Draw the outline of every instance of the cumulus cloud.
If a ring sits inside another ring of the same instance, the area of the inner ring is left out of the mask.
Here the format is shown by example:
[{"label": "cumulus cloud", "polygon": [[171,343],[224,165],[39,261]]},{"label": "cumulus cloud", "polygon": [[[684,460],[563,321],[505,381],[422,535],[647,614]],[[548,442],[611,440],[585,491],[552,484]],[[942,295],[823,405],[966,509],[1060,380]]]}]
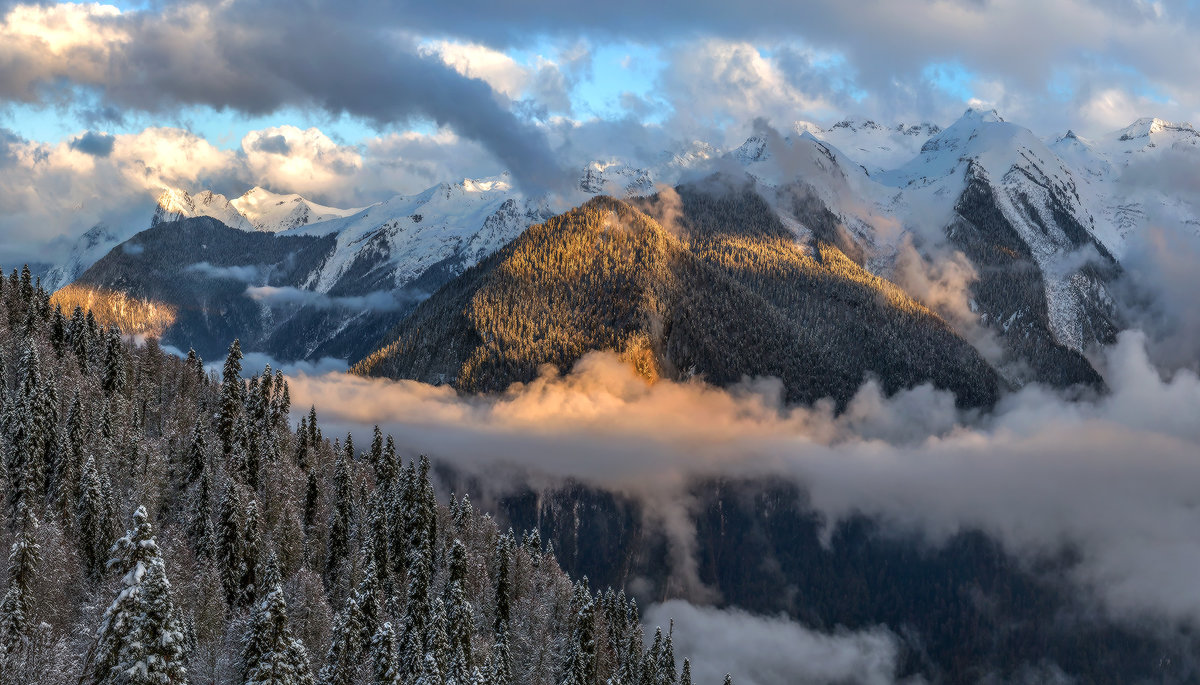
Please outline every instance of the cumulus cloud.
[{"label": "cumulus cloud", "polygon": [[[1200,495],[1200,430],[1193,413],[1200,400],[1200,377],[1186,370],[1164,380],[1147,359],[1144,336],[1127,332],[1108,354],[1104,370],[1112,395],[1089,402],[1071,402],[1048,390],[1031,386],[1004,400],[992,415],[958,413],[949,394],[923,386],[885,398],[874,384],[864,386],[842,414],[835,415],[831,404],[787,408],[777,381],[760,380],[726,391],[690,382],[647,384],[609,354],[589,354],[566,376],[550,374],[494,397],[463,397],[446,387],[343,376],[298,376],[291,381],[296,407],[317,404],[331,429],[366,431],[377,422],[408,451],[427,453],[471,470],[516,469],[548,478],[572,478],[635,495],[652,493],[660,502],[681,494],[692,477],[719,475],[746,477],[769,475],[793,478],[807,488],[813,505],[832,522],[858,512],[878,517],[897,530],[922,532],[933,544],[967,528],[986,531],[1017,555],[1054,554],[1067,544],[1080,555],[1071,577],[1116,616],[1200,622],[1200,512],[1193,504]],[[694,531],[672,531],[681,550],[694,545]]]},{"label": "cumulus cloud", "polygon": [[343,207],[365,206],[400,193],[411,194],[457,176],[481,177],[499,173],[503,169],[481,145],[444,128],[429,132],[398,132],[370,138],[357,145],[338,144],[322,131],[285,125],[251,131],[244,135],[239,149],[225,150],[190,132],[176,128],[152,127],[135,133],[105,134],[89,131],[59,142],[29,141],[0,128],[0,232],[6,237],[0,255],[4,263],[63,258],[76,237],[100,222],[126,237],[148,226],[155,199],[166,187],[194,192],[207,188],[234,197],[257,185],[300,194],[320,202]]},{"label": "cumulus cloud", "polygon": [[317,128],[301,129],[295,126],[286,125],[248,132],[241,141],[249,176],[264,186],[283,189],[309,197],[344,196],[351,194],[346,192],[359,178],[364,166],[364,157],[357,148],[337,144]]},{"label": "cumulus cloud", "polygon": [[[0,94],[2,98],[41,103],[63,96],[62,87],[78,86],[95,90],[103,105],[157,112],[198,104],[220,109],[231,108],[250,114],[266,114],[286,106],[316,107],[333,114],[348,113],[386,127],[418,118],[430,119],[476,140],[510,169],[519,183],[533,191],[555,189],[563,180],[542,134],[494,99],[495,92],[484,81],[466,76],[436,57],[421,55],[410,37],[396,32],[390,22],[379,23],[331,5],[325,11],[295,12],[292,6],[280,3],[247,1],[213,5],[194,3],[167,5],[160,12],[122,11],[107,5],[16,6],[0,21]],[[294,48],[302,35],[304,47],[303,57]]]},{"label": "cumulus cloud", "polygon": [[674,619],[673,643],[677,653],[689,655],[691,662],[693,681],[699,683],[720,683],[726,673],[731,674],[735,683],[750,685],[857,683],[861,685],[889,685],[895,682],[899,649],[899,639],[884,627],[857,632],[843,630],[832,633],[815,632],[785,617],[760,617],[735,609],[724,610],[698,606],[678,599],[650,606],[643,617],[645,624],[663,626],[664,632]]},{"label": "cumulus cloud", "polygon": [[55,143],[31,141],[12,136],[0,139],[0,232],[5,238],[5,249],[15,254],[2,256],[26,261],[35,254],[43,259],[59,257],[58,251],[70,245],[70,240],[100,222],[120,231],[147,226],[155,197],[166,187],[205,187],[223,183],[236,173],[238,162],[236,152],[221,150],[196,135],[178,129],[149,128],[137,133],[112,135],[111,140],[85,135]]}]

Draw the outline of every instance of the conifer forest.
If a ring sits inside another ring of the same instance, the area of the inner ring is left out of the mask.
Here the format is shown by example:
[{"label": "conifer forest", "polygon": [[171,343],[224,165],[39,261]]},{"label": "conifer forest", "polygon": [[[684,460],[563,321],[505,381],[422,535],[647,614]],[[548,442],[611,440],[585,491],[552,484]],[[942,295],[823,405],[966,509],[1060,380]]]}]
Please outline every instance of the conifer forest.
[{"label": "conifer forest", "polygon": [[25,270],[0,281],[0,376],[2,387],[4,540],[9,551],[0,614],[0,681],[5,685],[359,684],[508,685],[521,683],[689,685],[690,664],[675,654],[670,624],[644,636],[636,600],[565,574],[536,531],[506,531],[465,497],[438,498],[426,457],[398,454],[393,439],[376,429],[370,445],[355,445],[352,436],[325,435],[317,408],[293,413],[286,378],[268,367],[245,378],[239,341],[232,342],[221,373],[207,373],[195,353],[183,360],[165,353],[152,337],[139,346],[80,307],[63,312]]}]

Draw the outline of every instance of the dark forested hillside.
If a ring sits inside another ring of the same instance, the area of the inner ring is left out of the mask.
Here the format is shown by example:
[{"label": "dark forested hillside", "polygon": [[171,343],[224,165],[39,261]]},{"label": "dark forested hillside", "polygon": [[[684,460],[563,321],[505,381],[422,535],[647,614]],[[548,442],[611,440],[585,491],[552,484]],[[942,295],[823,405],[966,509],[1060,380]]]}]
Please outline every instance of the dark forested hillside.
[{"label": "dark forested hillside", "polygon": [[[781,479],[695,479],[684,495],[698,582],[722,605],[769,615],[785,614],[808,626],[830,631],[888,626],[902,644],[897,675],[931,683],[1087,683],[1115,685],[1200,682],[1199,643],[1193,633],[1173,633],[1164,627],[1117,619],[1096,608],[1094,598],[1067,579],[1076,560],[1070,551],[1032,561],[1010,555],[998,541],[969,528],[935,544],[921,534],[899,532],[888,523],[857,514],[830,527],[801,486]],[[553,543],[563,568],[618,586],[637,586],[643,594],[665,599],[681,591],[669,550],[673,544],[649,510],[663,505],[578,484],[515,491],[498,498],[495,509],[515,525],[539,527],[542,537]],[[471,491],[473,478],[447,472],[444,477]]]},{"label": "dark forested hillside", "polygon": [[[93,265],[69,287],[54,294],[55,300],[68,310],[77,305],[93,306],[100,321],[135,325],[134,332],[160,335],[162,342],[184,349],[192,348],[209,358],[223,354],[231,339],[240,338],[249,350],[264,351],[278,359],[318,359],[324,356],[358,359],[370,351],[399,314],[395,310],[365,311],[360,303],[339,301],[298,290],[334,250],[335,236],[286,236],[232,229],[207,216],[156,225],[134,236]],[[248,285],[277,288],[294,295],[273,306],[271,299],[257,300],[247,292]],[[129,306],[170,312],[170,320],[130,320]]]},{"label": "dark forested hillside", "polygon": [[89,311],[60,312],[26,273],[0,280],[1,538],[9,553],[0,603],[0,682],[4,685],[243,683],[350,685],[559,683],[593,685],[604,682],[668,685],[679,681],[670,636],[645,649],[636,603],[610,591],[597,592],[565,575],[536,532],[507,533],[463,498],[439,503],[426,458],[403,460],[379,431],[365,448],[324,435],[315,409],[292,425],[288,383],[269,368],[244,381],[239,344],[232,344],[221,378],[207,375],[195,354],[184,360],[165,354],[154,339],[134,348],[114,328],[102,329]]},{"label": "dark forested hillside", "polygon": [[[589,350],[613,349],[650,379],[700,377],[722,386],[747,377],[774,376],[783,380],[788,401],[813,401],[829,396],[844,403],[868,377],[876,377],[889,392],[927,382],[953,391],[964,406],[992,404],[999,393],[997,377],[976,351],[933,313],[888,282],[871,275],[828,242],[800,246],[761,197],[747,190],[710,195],[682,188],[679,220],[667,228],[630,204],[599,197],[581,207],[533,227],[514,242],[442,288],[388,334],[389,342],[354,368],[361,374],[452,384],[467,391],[496,391],[515,381],[530,381],[544,363],[565,369]],[[658,198],[650,198],[641,207],[653,212]]]}]

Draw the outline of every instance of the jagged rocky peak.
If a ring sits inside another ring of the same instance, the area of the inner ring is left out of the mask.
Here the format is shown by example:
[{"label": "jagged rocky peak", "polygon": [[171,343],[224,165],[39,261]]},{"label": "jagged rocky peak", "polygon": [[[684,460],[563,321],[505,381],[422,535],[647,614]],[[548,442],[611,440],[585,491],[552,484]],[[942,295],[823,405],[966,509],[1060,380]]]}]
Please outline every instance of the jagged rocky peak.
[{"label": "jagged rocky peak", "polygon": [[873,119],[859,118],[846,118],[832,125],[830,130],[843,129],[849,129],[850,131],[867,130],[885,130],[885,127],[877,123]]},{"label": "jagged rocky peak", "polygon": [[734,158],[744,165],[754,162],[764,161],[770,158],[767,142],[764,137],[755,135],[749,138],[733,152]]},{"label": "jagged rocky peak", "polygon": [[912,124],[899,123],[884,125],[872,118],[861,116],[851,116],[843,119],[824,129],[817,125],[807,121],[799,120],[793,123],[793,130],[800,135],[807,133],[819,138],[830,135],[863,133],[887,136],[893,134],[899,134],[904,136],[925,137],[935,135],[943,129],[939,125],[929,122],[923,122]]},{"label": "jagged rocky peak", "polygon": [[654,185],[651,173],[644,169],[634,167],[617,162],[592,161],[584,166],[579,183],[580,189],[589,194],[608,194],[620,197],[625,196],[645,195],[653,192]]}]

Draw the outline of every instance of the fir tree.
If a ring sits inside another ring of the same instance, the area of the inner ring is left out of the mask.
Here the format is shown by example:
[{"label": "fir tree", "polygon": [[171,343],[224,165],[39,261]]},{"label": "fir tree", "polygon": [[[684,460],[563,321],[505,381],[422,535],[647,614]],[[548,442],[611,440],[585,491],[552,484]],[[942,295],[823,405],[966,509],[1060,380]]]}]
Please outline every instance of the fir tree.
[{"label": "fir tree", "polygon": [[682,672],[679,681],[679,685],[692,685],[690,661],[689,659],[685,658],[683,662]]}]

